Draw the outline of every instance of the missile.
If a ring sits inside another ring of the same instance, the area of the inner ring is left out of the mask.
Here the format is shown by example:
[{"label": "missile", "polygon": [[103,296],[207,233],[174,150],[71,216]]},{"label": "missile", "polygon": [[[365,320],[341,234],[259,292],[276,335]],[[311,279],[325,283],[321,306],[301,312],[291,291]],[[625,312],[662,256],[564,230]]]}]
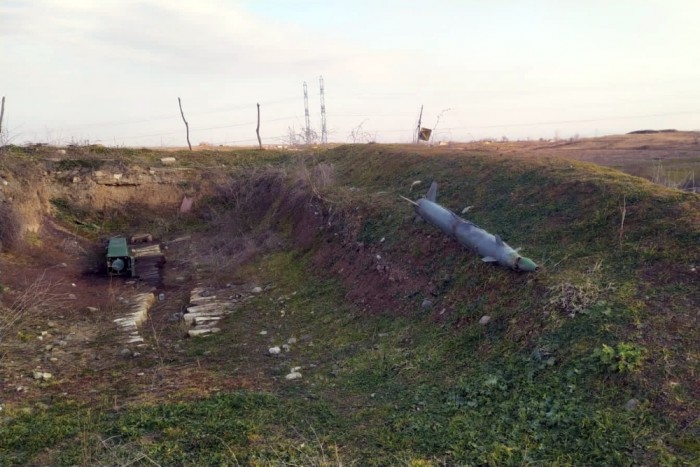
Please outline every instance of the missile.
[{"label": "missile", "polygon": [[497,235],[492,234],[482,229],[475,224],[458,216],[453,212],[436,203],[437,191],[437,183],[433,181],[425,197],[415,201],[401,197],[412,204],[417,215],[439,229],[462,245],[478,253],[484,262],[495,262],[505,267],[518,271],[534,272],[538,267],[531,259],[521,256],[516,249],[512,248]]}]

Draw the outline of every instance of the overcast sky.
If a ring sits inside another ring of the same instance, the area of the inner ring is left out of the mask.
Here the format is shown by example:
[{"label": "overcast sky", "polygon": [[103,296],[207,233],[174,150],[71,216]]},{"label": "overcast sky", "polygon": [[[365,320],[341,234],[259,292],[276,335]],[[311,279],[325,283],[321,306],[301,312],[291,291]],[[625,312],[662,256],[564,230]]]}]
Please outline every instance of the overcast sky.
[{"label": "overcast sky", "polygon": [[0,95],[7,96],[4,126],[13,142],[90,143],[135,146],[186,145],[176,97],[181,97],[193,144],[255,144],[256,102],[261,103],[261,134],[265,145],[286,142],[290,128],[299,133],[304,127],[303,81],[308,83],[311,126],[320,132],[319,75],[324,77],[329,142],[348,142],[353,129],[362,126],[361,134],[381,142],[409,142],[412,137],[420,108],[424,104],[423,126],[436,128],[436,140],[469,141],[488,137],[539,138],[604,135],[646,128],[700,130],[700,0],[386,0],[382,1],[288,0],[0,0]]}]

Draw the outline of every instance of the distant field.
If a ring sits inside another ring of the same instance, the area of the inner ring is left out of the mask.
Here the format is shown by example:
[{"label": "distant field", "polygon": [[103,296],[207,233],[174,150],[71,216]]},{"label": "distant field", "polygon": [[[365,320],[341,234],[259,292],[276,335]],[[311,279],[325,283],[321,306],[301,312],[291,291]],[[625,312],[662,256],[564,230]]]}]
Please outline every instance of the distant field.
[{"label": "distant field", "polygon": [[695,186],[700,186],[700,132],[682,132],[642,134],[631,134],[548,142],[506,142],[455,144],[464,150],[479,149],[501,154],[512,154],[541,157],[561,157],[594,163],[615,168],[632,175],[642,177],[670,187],[676,187],[689,179],[697,179]]}]

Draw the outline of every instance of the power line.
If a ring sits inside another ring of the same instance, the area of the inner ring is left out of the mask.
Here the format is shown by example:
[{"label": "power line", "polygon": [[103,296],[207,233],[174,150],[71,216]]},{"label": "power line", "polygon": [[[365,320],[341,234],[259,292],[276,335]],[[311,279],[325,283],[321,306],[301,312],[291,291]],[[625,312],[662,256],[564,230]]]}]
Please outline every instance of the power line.
[{"label": "power line", "polygon": [[[177,114],[169,113],[171,114],[164,114],[137,120],[122,120],[82,124],[77,124],[63,128],[59,128],[53,131],[66,131],[74,129],[87,129],[114,126],[133,125],[138,124],[177,119]],[[188,112],[188,116],[198,116],[229,112],[248,109],[257,103],[228,107],[223,107],[201,112]],[[293,101],[297,99],[295,96],[289,98],[279,99],[271,101],[261,101],[261,105],[271,106],[282,103]]]}]

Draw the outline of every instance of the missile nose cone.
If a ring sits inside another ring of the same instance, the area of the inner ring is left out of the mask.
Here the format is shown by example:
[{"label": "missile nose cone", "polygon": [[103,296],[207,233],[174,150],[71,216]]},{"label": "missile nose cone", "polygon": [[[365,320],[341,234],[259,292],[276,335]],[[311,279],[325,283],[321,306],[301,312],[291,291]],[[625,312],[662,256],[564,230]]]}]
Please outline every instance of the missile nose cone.
[{"label": "missile nose cone", "polygon": [[524,257],[520,257],[518,262],[517,265],[518,270],[529,272],[534,272],[538,267],[533,261],[528,258]]}]

